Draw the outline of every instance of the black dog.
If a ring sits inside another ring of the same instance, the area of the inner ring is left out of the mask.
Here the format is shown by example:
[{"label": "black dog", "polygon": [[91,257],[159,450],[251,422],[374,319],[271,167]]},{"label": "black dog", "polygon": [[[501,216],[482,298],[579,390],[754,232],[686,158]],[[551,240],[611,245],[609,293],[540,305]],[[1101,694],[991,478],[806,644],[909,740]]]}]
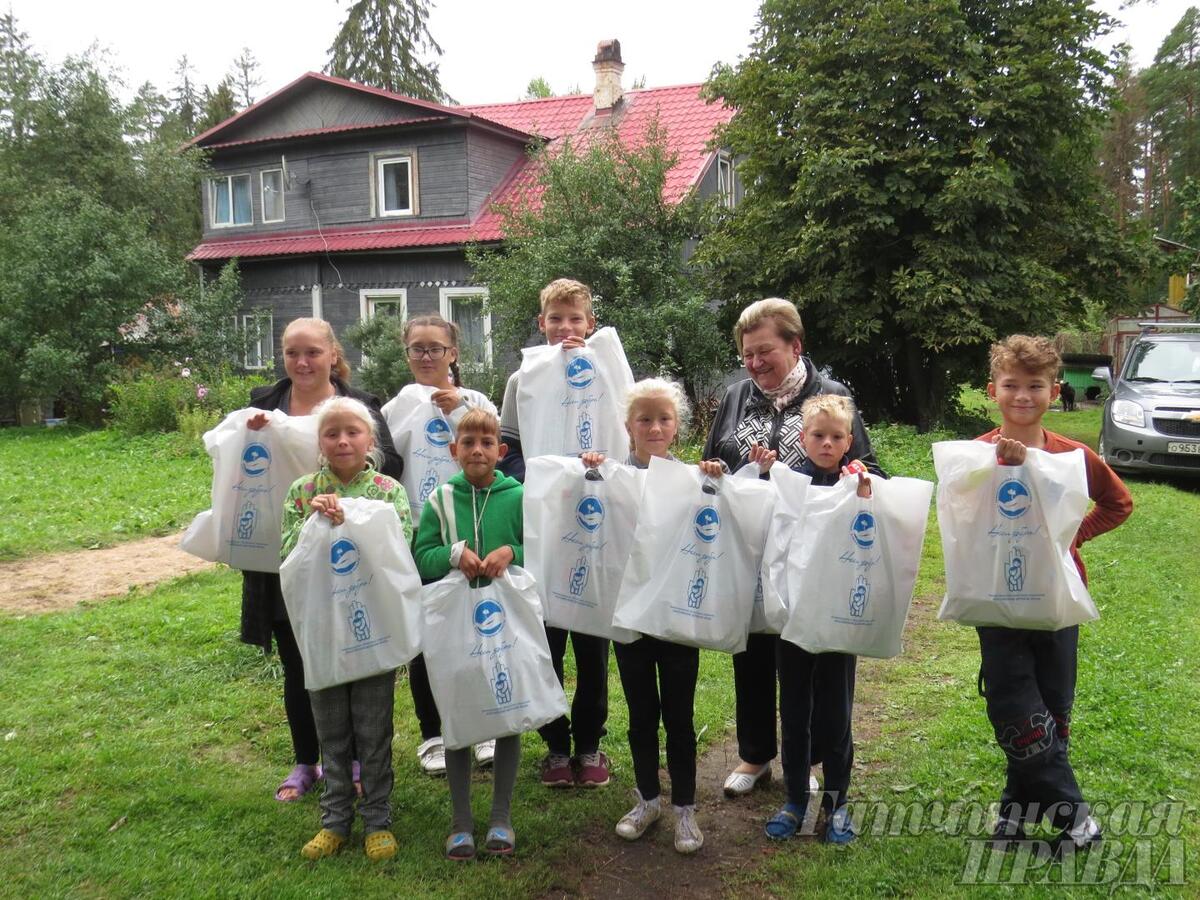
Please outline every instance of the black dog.
[{"label": "black dog", "polygon": [[1060,397],[1062,404],[1063,412],[1075,411],[1076,407],[1076,389],[1068,382],[1064,379],[1060,384]]}]

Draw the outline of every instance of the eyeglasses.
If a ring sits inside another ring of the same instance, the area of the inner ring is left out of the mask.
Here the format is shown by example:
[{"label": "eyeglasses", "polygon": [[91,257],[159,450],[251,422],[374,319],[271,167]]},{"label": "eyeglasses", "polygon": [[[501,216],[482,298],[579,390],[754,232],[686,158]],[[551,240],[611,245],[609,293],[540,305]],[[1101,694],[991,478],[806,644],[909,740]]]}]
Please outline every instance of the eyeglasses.
[{"label": "eyeglasses", "polygon": [[425,347],[415,345],[411,345],[406,348],[408,358],[415,360],[424,357],[434,360],[438,360],[442,359],[450,348],[440,345],[436,345]]}]

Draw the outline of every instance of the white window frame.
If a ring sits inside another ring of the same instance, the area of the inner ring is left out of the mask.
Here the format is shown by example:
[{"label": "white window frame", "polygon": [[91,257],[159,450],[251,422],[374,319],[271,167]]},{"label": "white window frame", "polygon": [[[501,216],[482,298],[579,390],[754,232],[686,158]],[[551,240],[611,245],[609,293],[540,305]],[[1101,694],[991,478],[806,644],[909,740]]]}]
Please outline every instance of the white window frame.
[{"label": "white window frame", "polygon": [[399,305],[399,312],[402,322],[408,318],[407,305],[407,289],[402,288],[394,289],[363,289],[359,290],[360,306],[360,319],[365,322],[376,315],[376,306],[379,301],[383,301],[387,305]]},{"label": "white window frame", "polygon": [[[416,204],[415,200],[416,186],[414,158],[412,154],[395,154],[397,155],[381,156],[375,159],[376,212],[379,217],[413,216],[416,212]],[[389,210],[385,209],[385,199],[386,195],[384,177],[384,166],[398,164],[402,162],[406,165],[408,174],[408,193],[409,205],[406,209]]]},{"label": "white window frame", "polygon": [[[274,370],[273,339],[273,314],[269,311],[242,313],[239,319],[235,319],[235,324],[239,325],[242,332],[248,334],[248,324],[259,322],[264,326],[253,345],[248,344],[242,360],[244,369],[253,371]],[[253,357],[257,362],[251,363]]]},{"label": "white window frame", "polygon": [[736,169],[733,159],[728,153],[722,151],[717,154],[716,162],[717,172],[717,192],[721,205],[731,209],[737,205],[736,184]]},{"label": "white window frame", "polygon": [[[260,200],[263,223],[277,223],[286,221],[285,186],[284,172],[282,166],[269,169],[265,169],[260,172]],[[265,180],[265,175],[278,172],[280,188],[278,195],[281,215],[278,219],[267,219],[267,210]]]},{"label": "white window frame", "polygon": [[443,287],[439,289],[439,310],[442,317],[447,321],[452,321],[452,300],[456,297],[481,297],[483,302],[484,348],[484,357],[483,364],[488,367],[492,366],[493,353],[492,338],[492,324],[490,311],[487,309],[488,291],[486,287],[462,286],[464,287]]},{"label": "white window frame", "polygon": [[[222,228],[247,227],[254,225],[254,214],[252,198],[252,178],[250,172],[242,172],[222,175],[209,176],[209,199],[211,228]],[[234,201],[231,181],[236,178],[247,178],[248,192],[251,202],[251,213],[249,222],[239,223],[233,222],[234,210]],[[230,220],[226,222],[219,222],[216,218],[216,210],[215,193],[218,182],[224,182],[229,194],[229,210]]]}]

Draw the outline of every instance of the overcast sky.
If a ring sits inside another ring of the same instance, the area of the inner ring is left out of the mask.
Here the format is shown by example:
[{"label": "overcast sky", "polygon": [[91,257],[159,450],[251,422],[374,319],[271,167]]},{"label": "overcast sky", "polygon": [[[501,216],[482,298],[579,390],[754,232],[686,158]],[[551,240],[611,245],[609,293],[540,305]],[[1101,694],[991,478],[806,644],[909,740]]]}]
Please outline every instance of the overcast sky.
[{"label": "overcast sky", "polygon": [[[747,50],[758,4],[752,0],[726,0],[712,5],[682,0],[437,0],[430,21],[431,31],[445,52],[440,61],[443,87],[460,103],[518,100],[531,78],[542,75],[558,94],[576,86],[589,93],[593,83],[591,63],[598,40],[615,37],[621,40],[627,86],[644,75],[650,87],[703,81],[716,61],[733,62]],[[147,79],[164,91],[174,82],[175,61],[186,52],[200,84],[217,84],[243,47],[249,47],[261,64],[259,99],[307,71],[323,69],[329,46],[349,4],[323,0],[217,0],[188,5],[146,0],[10,0],[11,9],[36,49],[54,62],[83,51],[94,42],[107,49],[132,91]],[[1144,0],[1123,11],[1120,0],[1102,0],[1097,5],[1128,24],[1117,36],[1133,45],[1136,64],[1149,65],[1160,42],[1190,4],[1184,0]]]}]

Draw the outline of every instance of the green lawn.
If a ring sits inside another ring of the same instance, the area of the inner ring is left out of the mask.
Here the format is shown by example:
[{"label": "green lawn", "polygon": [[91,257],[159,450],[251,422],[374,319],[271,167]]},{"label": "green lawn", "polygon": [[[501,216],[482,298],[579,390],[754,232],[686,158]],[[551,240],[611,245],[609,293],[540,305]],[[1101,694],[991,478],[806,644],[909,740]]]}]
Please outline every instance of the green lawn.
[{"label": "green lawn", "polygon": [[173,433],[130,438],[110,430],[0,428],[0,561],[57,550],[100,547],[135,537],[165,533],[182,528],[209,503],[211,465],[202,448]]},{"label": "green lawn", "polygon": [[[406,685],[397,689],[394,808],[401,851],[395,862],[374,867],[361,854],[361,836],[339,858],[312,865],[299,859],[298,848],[319,826],[315,796],[287,806],[270,799],[290,752],[274,664],[237,641],[238,575],[221,569],[66,613],[0,619],[0,848],[0,882],[9,896],[162,896],[526,896],[575,888],[569,860],[581,852],[605,860],[613,851],[579,842],[593,822],[614,823],[627,807],[631,778],[624,704],[613,666],[608,748],[614,759],[616,783],[602,792],[548,793],[534,782],[541,742],[528,735],[514,809],[519,848],[516,861],[453,866],[440,859],[450,809],[445,785],[419,775],[413,751],[419,740]],[[1083,628],[1072,756],[1082,785],[1109,831],[1109,858],[1095,853],[1098,879],[1194,880],[1200,839],[1196,810],[1200,792],[1200,556],[1177,528],[1200,517],[1200,491],[1135,480],[1135,515],[1123,527],[1083,548],[1102,619]],[[726,884],[730,895],[858,897],[877,894],[913,896],[1008,895],[1012,889],[959,883],[986,878],[968,865],[1002,781],[1003,763],[974,687],[979,655],[973,630],[931,619],[940,598],[941,547],[932,517],[905,654],[893,661],[860,661],[860,696],[872,715],[860,725],[853,795],[863,836],[849,848],[831,848],[802,840],[778,848],[755,834],[748,846],[763,855],[761,867]],[[696,720],[707,745],[729,727],[733,706],[729,657],[704,653]],[[930,478],[929,441],[906,427],[872,428],[885,469]],[[1186,806],[1177,830],[1170,817],[1157,834],[1132,835],[1123,826],[1132,800],[1149,805],[1169,798]],[[1091,895],[1097,889],[1036,883],[1063,879],[1063,869],[1028,871],[1036,895]],[[1047,426],[1082,439],[1094,438],[1094,412],[1048,417]],[[111,466],[121,443],[72,434],[66,442],[96,441]],[[476,789],[477,821],[485,816],[491,781],[482,779]],[[1185,863],[1173,868],[1162,860],[1177,846]],[[957,824],[936,802],[967,813]],[[0,452],[7,461],[14,445],[6,435]],[[45,454],[57,446],[38,433]],[[1010,878],[1011,856],[999,876]]]}]

